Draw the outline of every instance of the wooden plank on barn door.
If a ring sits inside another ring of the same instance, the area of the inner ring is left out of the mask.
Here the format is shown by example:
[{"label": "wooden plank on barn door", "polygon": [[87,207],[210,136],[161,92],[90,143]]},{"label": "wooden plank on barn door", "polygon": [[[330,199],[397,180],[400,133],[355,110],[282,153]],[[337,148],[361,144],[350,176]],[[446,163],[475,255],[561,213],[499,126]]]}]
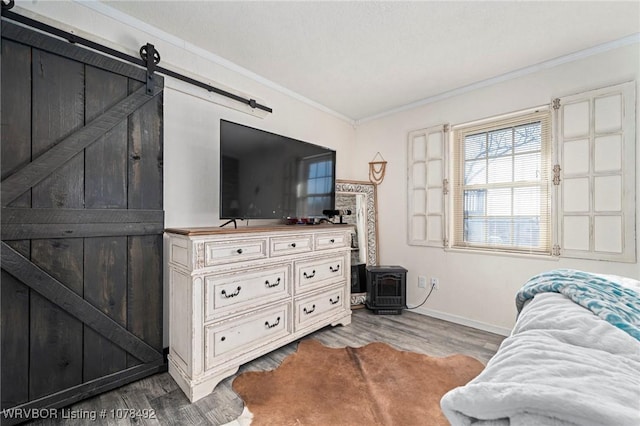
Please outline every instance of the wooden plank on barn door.
[{"label": "wooden plank on barn door", "polygon": [[22,240],[28,238],[34,239],[55,238],[137,235],[159,234],[163,232],[164,226],[164,213],[160,210],[95,209],[36,209],[14,208],[2,208],[0,213],[2,226],[0,232],[3,241],[8,241]]},{"label": "wooden plank on barn door", "polygon": [[3,266],[8,272],[25,283],[33,290],[38,293],[57,306],[62,308],[69,314],[83,321],[88,326],[100,334],[143,361],[148,362],[153,362],[163,357],[161,353],[141,339],[131,333],[89,302],[42,269],[2,242],[2,250],[1,255]]},{"label": "wooden plank on barn door", "polygon": [[[39,32],[34,31],[24,26],[16,24],[9,21],[2,20],[1,25],[1,29],[3,41],[8,40],[16,41],[20,43],[70,59],[120,75],[140,81],[146,81],[146,70],[129,63],[114,59],[70,43],[65,40],[47,36]],[[158,86],[163,86],[163,76],[156,75],[155,79]]]},{"label": "wooden plank on barn door", "polygon": [[[130,209],[162,209],[163,201],[163,159],[162,144],[158,144],[157,140],[162,140],[162,109],[163,103],[161,94],[154,101],[147,103],[129,117],[129,176],[128,205]],[[162,260],[155,253],[162,252],[162,235],[128,236],[129,259],[139,260],[129,264],[128,288],[128,311],[138,315],[128,315],[128,329],[137,336],[161,351],[162,347],[162,286],[154,286],[154,282],[162,282]],[[130,81],[130,91],[136,90],[143,85],[138,82]],[[129,355],[128,366],[136,365],[140,362]]]},{"label": "wooden plank on barn door", "polygon": [[[151,99],[142,88],[118,103],[82,128],[38,154],[31,162],[3,180],[2,205],[7,205],[24,192],[37,184],[43,179],[50,176],[60,167],[76,157],[100,138],[108,133],[124,119]],[[156,94],[162,89],[156,89]]]},{"label": "wooden plank on barn door", "polygon": [[[3,226],[14,225],[37,224],[98,224],[102,223],[114,225],[120,223],[144,223],[150,226],[157,226],[162,223],[164,215],[163,211],[159,210],[145,210],[137,209],[133,210],[117,209],[46,209],[2,208],[2,213],[1,222]],[[161,229],[156,229],[151,233],[162,233]]]},{"label": "wooden plank on barn door", "polygon": [[[97,238],[85,238],[85,258],[84,295],[86,300],[106,314],[120,325],[126,328],[127,284],[127,236],[112,236]],[[85,208],[90,209],[127,209],[127,157],[128,151],[127,128],[127,120],[123,120],[107,134],[101,137],[85,150]],[[126,369],[127,357],[126,351],[85,325],[84,330],[84,363],[83,380],[87,381]],[[86,109],[87,121],[91,121],[128,95],[128,78],[89,66],[86,66]]]},{"label": "wooden plank on barn door", "polygon": [[[29,47],[3,39],[1,46],[2,62],[11,64],[13,72],[1,72],[2,95],[1,100],[2,113],[1,118],[1,160],[0,171],[2,179],[31,160],[31,97],[23,95],[31,91],[31,51]],[[28,401],[29,395],[28,371],[29,361],[27,354],[29,350],[29,288],[2,269],[1,276],[0,296],[2,317],[0,355],[1,383],[10,383],[11,386],[2,386],[0,408],[5,409]],[[12,241],[9,245],[25,256],[30,257],[30,241]],[[22,208],[30,207],[30,190],[14,201],[11,205]]]},{"label": "wooden plank on barn door", "polygon": [[145,95],[145,71],[22,27],[2,21],[2,233],[2,408],[29,408],[60,407],[167,368],[162,358],[162,233],[165,219],[162,209],[162,77],[157,75],[154,96]]},{"label": "wooden plank on barn door", "polygon": [[[85,285],[85,299],[106,314],[120,325],[126,327],[127,285],[127,237],[85,238],[85,273],[84,277]],[[124,350],[89,327],[84,325],[84,361],[83,380],[87,381],[125,369],[127,357]]]},{"label": "wooden plank on barn door", "polygon": [[[36,158],[54,146],[58,140],[84,126],[84,66],[80,63],[34,49],[32,53],[32,157]],[[81,322],[38,294],[32,291],[30,311],[31,315],[30,332],[30,359],[36,361],[30,364],[30,399],[41,397],[81,383],[82,379],[82,348],[83,326]],[[32,241],[31,261],[77,293],[83,295],[83,253],[84,245],[82,239],[44,239]],[[84,154],[80,153],[32,188],[32,208],[82,208],[84,204],[83,186],[84,178]]]}]

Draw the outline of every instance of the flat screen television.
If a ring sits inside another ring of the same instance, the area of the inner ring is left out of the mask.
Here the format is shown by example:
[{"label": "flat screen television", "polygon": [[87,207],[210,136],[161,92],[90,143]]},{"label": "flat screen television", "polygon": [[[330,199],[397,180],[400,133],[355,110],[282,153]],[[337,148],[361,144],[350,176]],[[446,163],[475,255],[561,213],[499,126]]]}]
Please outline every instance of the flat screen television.
[{"label": "flat screen television", "polygon": [[323,210],[333,210],[335,203],[335,172],[336,152],[328,148],[224,120],[220,120],[220,219],[304,219],[324,217]]}]

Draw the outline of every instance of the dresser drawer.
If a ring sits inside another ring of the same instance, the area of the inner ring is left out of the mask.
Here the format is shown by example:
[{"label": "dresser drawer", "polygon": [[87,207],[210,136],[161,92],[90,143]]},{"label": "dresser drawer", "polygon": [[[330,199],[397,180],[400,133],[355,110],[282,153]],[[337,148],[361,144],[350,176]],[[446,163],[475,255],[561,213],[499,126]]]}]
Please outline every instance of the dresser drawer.
[{"label": "dresser drawer", "polygon": [[350,243],[349,238],[347,238],[348,233],[342,232],[337,232],[333,233],[326,233],[315,235],[315,250],[323,250],[330,249],[347,247]]},{"label": "dresser drawer", "polygon": [[318,321],[325,320],[335,312],[336,313],[346,310],[345,285],[339,287],[335,287],[331,290],[327,291],[298,300],[294,303],[295,321],[295,332]]},{"label": "dresser drawer", "polygon": [[299,236],[275,237],[270,238],[270,252],[271,256],[279,256],[309,252],[312,250],[312,235],[297,235]]},{"label": "dresser drawer", "polygon": [[209,369],[216,365],[230,360],[242,354],[259,348],[275,340],[291,334],[290,315],[291,303],[287,302],[280,305],[252,313],[242,318],[235,318],[234,320],[216,324],[205,327],[205,369]]},{"label": "dresser drawer", "polygon": [[267,303],[289,295],[290,287],[291,265],[287,263],[264,268],[254,268],[221,275],[205,277],[204,300],[204,322],[210,321],[222,315],[228,314],[249,306]]},{"label": "dresser drawer", "polygon": [[255,239],[241,239],[205,242],[205,266],[210,266],[225,263],[261,259],[267,257],[267,238],[257,238]]},{"label": "dresser drawer", "polygon": [[346,259],[344,254],[329,256],[297,262],[295,262],[295,292],[298,294],[305,291],[324,286],[328,283],[334,283],[344,279],[346,275],[345,269]]}]

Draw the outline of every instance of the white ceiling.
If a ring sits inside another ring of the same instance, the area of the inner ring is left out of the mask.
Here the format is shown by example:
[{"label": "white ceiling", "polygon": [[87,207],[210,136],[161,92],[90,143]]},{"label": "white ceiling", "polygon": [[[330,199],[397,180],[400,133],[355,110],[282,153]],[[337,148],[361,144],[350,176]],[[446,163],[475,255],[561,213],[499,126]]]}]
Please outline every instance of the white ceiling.
[{"label": "white ceiling", "polygon": [[601,1],[597,2],[536,1],[526,2],[445,1],[401,2],[392,1],[328,2],[106,1],[101,2],[214,54],[352,120],[360,120],[470,85],[530,67],[606,43],[637,38],[640,31],[640,2]]}]

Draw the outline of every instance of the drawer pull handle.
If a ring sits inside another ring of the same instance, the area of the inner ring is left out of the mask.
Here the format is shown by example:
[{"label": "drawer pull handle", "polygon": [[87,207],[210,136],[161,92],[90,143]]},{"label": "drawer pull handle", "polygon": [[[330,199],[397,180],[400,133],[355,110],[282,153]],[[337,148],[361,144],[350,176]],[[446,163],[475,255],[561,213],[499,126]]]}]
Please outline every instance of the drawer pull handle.
[{"label": "drawer pull handle", "polygon": [[238,286],[236,291],[233,293],[227,294],[226,290],[223,289],[221,292],[222,296],[226,298],[232,298],[238,296],[241,290],[241,286]]},{"label": "drawer pull handle", "polygon": [[330,301],[331,305],[335,305],[335,304],[339,303],[340,299],[340,296],[337,296],[336,300],[334,302],[333,298],[330,298]]},{"label": "drawer pull handle", "polygon": [[280,322],[280,317],[277,317],[277,319],[275,323],[270,325],[268,321],[265,321],[265,327],[269,329],[276,327]]},{"label": "drawer pull handle", "polygon": [[303,276],[308,279],[313,278],[315,276],[316,272],[314,269],[311,274],[307,274],[307,272],[303,272]]},{"label": "drawer pull handle", "polygon": [[242,254],[243,253],[243,249],[241,248],[240,248],[235,251],[239,254]]},{"label": "drawer pull handle", "polygon": [[313,304],[311,309],[309,310],[305,307],[303,310],[303,311],[306,315],[310,314],[314,312],[316,308],[316,306],[317,305]]},{"label": "drawer pull handle", "polygon": [[296,243],[294,243],[296,242],[292,243],[291,242],[290,247],[295,248],[296,247]]},{"label": "drawer pull handle", "polygon": [[275,287],[279,285],[281,281],[281,279],[279,276],[276,282],[272,284],[267,280],[265,281],[265,285],[267,288],[271,288]]},{"label": "drawer pull handle", "polygon": [[332,244],[335,243],[335,239],[330,239],[330,243]]},{"label": "drawer pull handle", "polygon": [[330,271],[333,272],[338,272],[340,269],[340,265],[338,264],[335,268],[330,265],[329,268],[330,266]]},{"label": "drawer pull handle", "polygon": [[224,337],[223,335],[220,340],[223,341],[227,340],[226,339],[225,335]]}]

